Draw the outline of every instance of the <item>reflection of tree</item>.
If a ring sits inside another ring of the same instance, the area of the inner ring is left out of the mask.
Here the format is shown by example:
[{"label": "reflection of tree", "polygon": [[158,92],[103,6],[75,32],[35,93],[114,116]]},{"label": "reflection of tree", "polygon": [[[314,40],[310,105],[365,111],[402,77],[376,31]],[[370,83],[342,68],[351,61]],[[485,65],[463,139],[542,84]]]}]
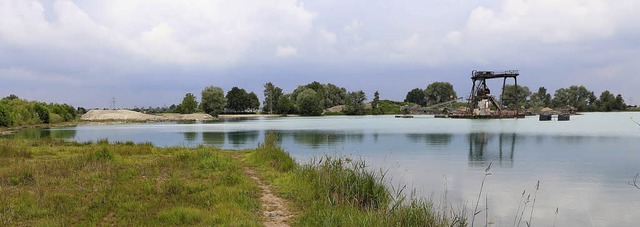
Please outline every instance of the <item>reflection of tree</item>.
[{"label": "reflection of tree", "polygon": [[22,139],[72,139],[76,137],[76,131],[73,127],[68,129],[27,129],[21,130],[17,133],[11,135],[11,138]]},{"label": "reflection of tree", "polygon": [[225,141],[225,133],[221,132],[202,132],[203,142],[208,145],[224,145]]},{"label": "reflection of tree", "polygon": [[292,134],[295,141],[299,144],[305,144],[310,146],[314,148],[317,148],[323,145],[330,145],[338,143],[347,141],[352,142],[362,142],[363,138],[364,137],[362,133],[334,132],[312,131],[299,131]]},{"label": "reflection of tree", "polygon": [[197,138],[197,133],[195,132],[191,132],[192,131],[188,132],[184,132],[184,136],[185,140],[190,141],[195,141]]},{"label": "reflection of tree", "polygon": [[408,134],[406,135],[408,139],[415,143],[421,142],[425,142],[430,145],[446,145],[450,144],[453,136],[452,134],[438,133],[434,134]]},{"label": "reflection of tree", "polygon": [[247,141],[251,142],[255,142],[257,139],[259,134],[258,131],[246,131],[244,132],[228,132],[227,135],[231,144],[236,145],[243,145],[247,143]]},{"label": "reflection of tree", "polygon": [[72,139],[76,137],[76,132],[78,132],[74,129],[63,129],[59,130],[42,130],[44,131],[48,131],[50,134],[50,138],[55,139]]},{"label": "reflection of tree", "polygon": [[481,133],[473,133],[469,134],[469,166],[479,166],[477,167],[485,166],[489,162],[495,163],[502,167],[513,167],[513,158],[515,149],[516,137],[515,133],[509,135],[502,133],[498,135],[491,135],[483,132]]}]

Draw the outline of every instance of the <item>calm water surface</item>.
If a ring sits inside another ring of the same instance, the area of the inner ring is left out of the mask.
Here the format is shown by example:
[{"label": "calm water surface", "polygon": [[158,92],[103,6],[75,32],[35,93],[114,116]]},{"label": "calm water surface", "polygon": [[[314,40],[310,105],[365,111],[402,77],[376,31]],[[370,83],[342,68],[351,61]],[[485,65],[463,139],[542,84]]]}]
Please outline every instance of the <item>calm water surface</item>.
[{"label": "calm water surface", "polygon": [[[419,195],[432,198],[438,204],[446,196],[446,201],[455,208],[466,207],[472,211],[486,166],[492,162],[492,167],[486,181],[480,206],[488,203],[489,219],[497,226],[512,226],[523,191],[534,194],[536,182],[541,181],[534,212],[533,226],[552,226],[557,217],[557,226],[637,226],[640,222],[640,190],[627,184],[640,169],[640,127],[630,120],[630,116],[640,117],[637,113],[590,113],[572,117],[570,122],[539,122],[535,116],[521,119],[487,120],[437,119],[432,116],[418,116],[412,119],[397,119],[392,116],[336,117],[282,117],[249,119],[210,123],[179,124],[175,123],[159,123],[116,125],[87,125],[63,128],[26,130],[14,136],[31,138],[48,137],[69,139],[79,141],[93,141],[106,138],[112,141],[150,142],[158,146],[196,146],[202,144],[231,149],[255,148],[263,139],[265,131],[274,130],[279,134],[282,146],[301,162],[326,154],[331,155],[363,157],[373,168],[389,169],[394,184],[403,183],[415,189]],[[525,212],[522,224],[529,218],[532,201]],[[484,226],[485,220],[483,213],[477,217]]]}]

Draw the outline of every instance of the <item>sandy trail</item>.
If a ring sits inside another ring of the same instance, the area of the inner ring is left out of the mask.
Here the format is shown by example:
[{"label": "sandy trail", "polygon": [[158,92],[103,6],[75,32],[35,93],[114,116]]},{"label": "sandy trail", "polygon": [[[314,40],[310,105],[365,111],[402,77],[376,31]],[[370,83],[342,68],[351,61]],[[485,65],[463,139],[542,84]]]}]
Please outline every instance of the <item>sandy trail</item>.
[{"label": "sandy trail", "polygon": [[286,221],[294,215],[289,211],[287,206],[285,200],[277,196],[271,191],[270,187],[261,180],[253,169],[246,166],[245,165],[244,169],[247,174],[258,184],[262,191],[262,195],[260,199],[262,203],[262,213],[264,217],[265,221],[263,224],[268,227],[280,227],[289,226]]}]

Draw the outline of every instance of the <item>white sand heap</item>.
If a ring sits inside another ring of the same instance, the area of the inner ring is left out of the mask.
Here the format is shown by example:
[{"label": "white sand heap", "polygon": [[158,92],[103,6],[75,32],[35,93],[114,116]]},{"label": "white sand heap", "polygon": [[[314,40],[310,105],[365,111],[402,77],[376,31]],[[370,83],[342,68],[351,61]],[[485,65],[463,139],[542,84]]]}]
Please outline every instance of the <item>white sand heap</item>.
[{"label": "white sand heap", "polygon": [[193,114],[166,114],[156,115],[146,114],[138,112],[127,110],[89,110],[86,114],[82,115],[81,119],[87,121],[101,121],[114,120],[137,121],[193,121],[214,120],[215,118],[208,114],[199,113]]}]

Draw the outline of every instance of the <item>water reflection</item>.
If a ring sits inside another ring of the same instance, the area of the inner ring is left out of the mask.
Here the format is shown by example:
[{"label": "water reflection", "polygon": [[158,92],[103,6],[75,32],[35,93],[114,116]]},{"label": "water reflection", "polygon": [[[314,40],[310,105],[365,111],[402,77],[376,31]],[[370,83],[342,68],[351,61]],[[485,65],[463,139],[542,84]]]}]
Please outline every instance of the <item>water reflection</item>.
[{"label": "water reflection", "polygon": [[510,168],[513,167],[513,160],[516,144],[517,137],[515,133],[507,134],[503,133],[497,134],[490,134],[481,132],[479,133],[471,133],[468,135],[469,159],[469,166],[474,167],[486,167],[490,162],[497,166]]},{"label": "water reflection", "polygon": [[23,129],[14,134],[9,135],[8,138],[23,139],[63,139],[67,140],[68,139],[72,139],[76,137],[76,130],[56,129]]},{"label": "water reflection", "polygon": [[356,143],[361,144],[364,137],[363,133],[334,132],[318,131],[303,131],[291,132],[287,131],[278,133],[283,137],[293,137],[294,141],[299,144],[303,144],[315,149],[325,146],[332,146],[337,144]]},{"label": "water reflection", "polygon": [[223,132],[202,132],[203,143],[206,145],[208,145],[221,146],[225,144],[225,133]]},{"label": "water reflection", "polygon": [[235,148],[239,148],[246,144],[253,144],[257,142],[259,135],[259,131],[242,131],[238,132],[227,132],[226,135],[228,137],[229,141]]},{"label": "water reflection", "polygon": [[189,142],[192,142],[196,140],[198,136],[198,133],[197,132],[190,131],[182,133],[184,134],[184,139]]},{"label": "water reflection", "polygon": [[450,144],[452,140],[453,136],[452,134],[436,133],[432,133],[428,134],[407,134],[406,136],[410,141],[414,143],[425,142],[430,145],[441,146],[445,146]]}]

